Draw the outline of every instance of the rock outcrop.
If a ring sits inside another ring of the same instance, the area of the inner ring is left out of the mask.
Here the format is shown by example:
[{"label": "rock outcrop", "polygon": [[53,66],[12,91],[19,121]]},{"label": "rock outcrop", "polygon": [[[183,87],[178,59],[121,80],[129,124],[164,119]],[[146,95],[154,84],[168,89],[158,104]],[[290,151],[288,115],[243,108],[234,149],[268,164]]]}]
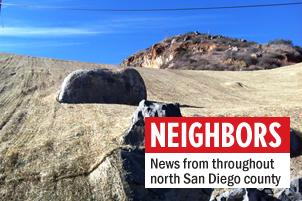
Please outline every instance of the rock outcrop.
[{"label": "rock outcrop", "polygon": [[266,44],[259,44],[241,39],[230,38],[218,35],[218,36],[211,35],[195,32],[174,36],[164,40],[146,49],[130,56],[122,62],[122,66],[129,66],[168,69],[181,69],[204,70],[255,70],[275,68],[295,63],[302,62],[302,48],[297,46],[293,46],[290,41],[282,40],[276,40]]},{"label": "rock outcrop", "polygon": [[295,201],[302,200],[302,178],[296,178],[291,181],[290,188],[288,189],[284,189],[280,194],[278,198],[279,199],[282,201]]},{"label": "rock outcrop", "polygon": [[169,104],[152,102],[143,100],[137,109],[134,113],[132,123],[128,131],[123,135],[122,147],[116,150],[109,156],[104,161],[90,176],[91,180],[96,183],[106,183],[106,185],[100,185],[99,189],[95,189],[99,192],[99,200],[140,200],[149,201],[188,200],[209,200],[211,195],[212,189],[146,189],[144,184],[145,170],[144,164],[145,160],[144,155],[145,154],[144,147],[144,117],[154,117],[158,116],[162,117],[169,116],[181,116],[180,110],[178,104]]},{"label": "rock outcrop", "polygon": [[302,141],[300,137],[298,136],[301,136],[301,132],[300,134],[297,130],[291,129],[290,132],[290,151],[291,157],[294,157],[302,155]]},{"label": "rock outcrop", "polygon": [[243,188],[238,188],[236,189],[235,189],[221,193],[220,195],[212,196],[210,200],[211,201],[241,201],[247,199],[247,190]]},{"label": "rock outcrop", "polygon": [[63,82],[59,93],[57,99],[61,103],[104,103],[121,104],[136,105],[142,100],[147,98],[147,93],[145,85],[143,80],[139,73],[134,69],[128,68],[121,70],[117,71],[106,69],[80,70],[75,71],[71,73],[65,78]]},{"label": "rock outcrop", "polygon": [[298,201],[302,200],[302,193],[301,188],[302,182],[301,178],[299,179],[295,179],[291,181],[291,185],[290,188],[281,190],[280,192],[276,193],[271,189],[267,188],[261,189],[252,188],[248,189],[241,188],[237,189],[235,189],[221,193],[220,195],[212,196],[211,201]]},{"label": "rock outcrop", "polygon": [[[123,134],[120,147],[115,150],[100,164],[98,168],[89,175],[90,181],[96,184],[107,184],[105,185],[93,185],[97,187],[96,192],[100,192],[95,199],[100,200],[144,200],[149,201],[153,200],[158,201],[178,200],[231,201],[296,201],[302,199],[301,187],[302,179],[294,179],[291,183],[290,189],[283,189],[276,193],[271,189],[267,188],[262,189],[250,188],[239,188],[224,192],[220,194],[212,195],[213,189],[147,189],[144,187],[145,169],[144,131],[145,121],[145,117],[182,117],[179,104],[165,103],[161,103],[144,100],[142,100],[133,115],[131,124],[128,130]],[[296,135],[292,129],[290,135]]]},{"label": "rock outcrop", "polygon": [[133,115],[132,118],[132,123],[129,129],[123,137],[123,142],[132,146],[144,146],[144,118],[147,117],[178,117],[182,116],[180,110],[178,102],[174,104],[170,103],[166,104],[144,100],[140,102],[140,103]]}]

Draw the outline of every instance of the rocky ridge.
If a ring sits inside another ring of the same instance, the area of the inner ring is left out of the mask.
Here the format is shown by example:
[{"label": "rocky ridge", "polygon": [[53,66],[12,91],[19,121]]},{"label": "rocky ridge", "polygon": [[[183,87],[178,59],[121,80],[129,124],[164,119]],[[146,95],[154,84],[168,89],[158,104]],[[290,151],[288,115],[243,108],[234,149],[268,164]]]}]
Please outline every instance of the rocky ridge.
[{"label": "rocky ridge", "polygon": [[229,70],[233,71],[270,69],[297,63],[302,61],[302,47],[294,46],[291,41],[283,40],[277,40],[270,42],[267,44],[260,44],[242,39],[238,39],[226,37],[219,35],[214,35],[202,34],[198,32],[188,33],[171,37],[159,42],[144,50],[134,54],[125,59],[122,63],[123,66],[130,66],[151,68],[170,69],[210,70]]}]

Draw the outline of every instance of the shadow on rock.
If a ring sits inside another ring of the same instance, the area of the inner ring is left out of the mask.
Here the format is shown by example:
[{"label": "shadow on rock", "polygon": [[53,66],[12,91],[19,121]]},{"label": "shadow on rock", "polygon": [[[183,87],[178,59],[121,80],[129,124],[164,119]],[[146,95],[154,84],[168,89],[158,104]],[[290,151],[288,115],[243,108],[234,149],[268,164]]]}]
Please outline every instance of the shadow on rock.
[{"label": "shadow on rock", "polygon": [[184,104],[180,104],[180,107],[183,108],[200,108],[201,109],[206,107],[196,106]]},{"label": "shadow on rock", "polygon": [[251,201],[280,201],[279,199],[275,198],[272,190],[267,188],[262,189],[250,188],[251,189],[247,189],[248,194],[248,200]]},{"label": "shadow on rock", "polygon": [[209,200],[211,195],[212,189],[146,189],[145,186],[145,159],[144,155],[145,153],[144,149],[136,149],[131,151],[127,150],[123,150],[121,153],[121,157],[123,161],[123,168],[126,173],[127,171],[126,177],[125,175],[125,180],[129,187],[130,191],[130,195],[131,199],[140,201],[141,200],[147,201],[156,200],[175,200],[173,201],[182,200]]},{"label": "shadow on rock", "polygon": [[[205,107],[193,105],[183,104],[179,104],[179,107],[182,108],[205,108]],[[151,101],[149,101],[149,102],[161,104],[168,105],[172,103],[162,102],[161,102],[153,100]]]},{"label": "shadow on rock", "polygon": [[301,139],[302,133],[296,130],[292,129],[291,128],[290,135],[290,153],[291,157],[296,157],[302,155],[302,141]]}]

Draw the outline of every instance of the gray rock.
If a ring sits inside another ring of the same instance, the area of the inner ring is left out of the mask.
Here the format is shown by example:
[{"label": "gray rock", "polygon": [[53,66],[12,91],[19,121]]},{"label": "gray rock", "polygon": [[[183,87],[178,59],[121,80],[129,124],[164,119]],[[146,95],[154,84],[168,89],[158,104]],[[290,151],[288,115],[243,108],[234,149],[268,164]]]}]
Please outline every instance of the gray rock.
[{"label": "gray rock", "polygon": [[63,82],[59,93],[57,98],[58,102],[63,103],[104,103],[123,104],[136,105],[142,100],[147,98],[147,94],[145,85],[143,80],[139,73],[135,69],[131,68],[128,68],[116,71],[106,69],[78,70],[73,72],[66,77]]},{"label": "gray rock", "polygon": [[246,198],[247,194],[246,189],[242,188],[238,188],[240,189],[236,189],[232,190],[229,194],[229,197],[228,201],[235,201],[244,200]]},{"label": "gray rock", "polygon": [[299,134],[301,137],[301,134],[297,133],[299,132],[293,129],[291,129],[290,134],[290,151],[291,157],[295,157],[298,156],[302,154],[302,141],[300,137],[299,138]]},{"label": "gray rock", "polygon": [[227,191],[213,198],[211,198],[211,201],[242,201],[247,198],[247,193],[246,189],[242,188],[238,188],[236,189],[232,189],[234,190]]},{"label": "gray rock", "polygon": [[273,191],[270,189],[265,188],[260,190],[261,189],[253,188],[249,188],[248,190],[247,188],[248,195],[248,199],[246,200],[253,201],[278,201],[280,200],[274,197],[273,196]]},{"label": "gray rock", "polygon": [[297,178],[293,180],[292,179],[289,189],[284,189],[280,194],[278,198],[282,201],[295,201],[302,200],[302,178]]},{"label": "gray rock", "polygon": [[123,140],[125,144],[130,144],[133,146],[144,146],[144,121],[145,117],[181,117],[180,107],[178,103],[173,104],[171,103],[167,104],[165,103],[161,103],[144,100],[142,100],[133,115],[132,120],[132,124],[129,129],[123,137],[122,141]]},{"label": "gray rock", "polygon": [[173,115],[177,116],[181,116],[180,110],[178,104],[169,104],[152,102],[143,100],[139,105],[133,116],[133,121],[129,130],[125,133],[123,145],[122,147],[116,150],[106,158],[102,164],[90,175],[91,180],[97,184],[106,182],[106,185],[99,185],[97,192],[100,192],[97,199],[102,200],[142,200],[147,201],[192,200],[201,200],[208,201],[211,195],[212,189],[145,189],[145,159],[144,138],[144,118],[151,116],[153,117],[158,116],[164,117]]},{"label": "gray rock", "polygon": [[273,192],[272,189],[266,188],[262,189],[252,188],[243,189],[245,188],[239,188],[233,190],[227,191],[213,198],[211,198],[211,201],[278,201],[280,200],[275,197]]}]

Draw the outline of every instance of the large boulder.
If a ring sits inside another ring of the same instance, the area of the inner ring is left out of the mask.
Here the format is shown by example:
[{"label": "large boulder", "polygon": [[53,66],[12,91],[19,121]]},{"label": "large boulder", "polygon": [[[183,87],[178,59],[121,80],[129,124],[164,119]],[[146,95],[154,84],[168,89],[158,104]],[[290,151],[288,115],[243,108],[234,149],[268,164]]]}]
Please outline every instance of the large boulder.
[{"label": "large boulder", "polygon": [[142,100],[147,98],[147,94],[145,85],[143,80],[141,76],[135,69],[131,68],[119,70],[100,69],[84,70],[78,70],[71,73],[65,78],[63,82],[59,93],[57,99],[61,103],[104,103],[121,104],[136,105]]}]

